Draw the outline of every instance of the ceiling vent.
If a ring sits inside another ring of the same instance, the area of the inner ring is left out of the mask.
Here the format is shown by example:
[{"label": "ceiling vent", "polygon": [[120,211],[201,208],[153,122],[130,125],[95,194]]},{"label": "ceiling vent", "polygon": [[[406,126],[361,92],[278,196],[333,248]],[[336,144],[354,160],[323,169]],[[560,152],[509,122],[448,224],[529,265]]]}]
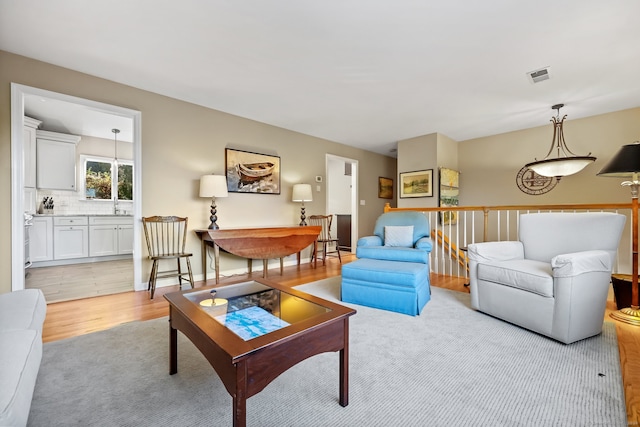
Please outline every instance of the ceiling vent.
[{"label": "ceiling vent", "polygon": [[527,73],[532,83],[538,83],[549,79],[550,78],[549,67],[544,68],[533,71]]}]

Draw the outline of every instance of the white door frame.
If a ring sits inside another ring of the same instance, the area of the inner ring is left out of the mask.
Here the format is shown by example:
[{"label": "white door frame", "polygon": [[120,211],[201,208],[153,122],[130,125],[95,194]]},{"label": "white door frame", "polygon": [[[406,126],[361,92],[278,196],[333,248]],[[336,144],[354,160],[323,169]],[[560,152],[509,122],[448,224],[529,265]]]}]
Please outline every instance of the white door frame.
[{"label": "white door frame", "polygon": [[11,210],[12,220],[11,259],[12,291],[24,289],[24,206],[23,195],[24,189],[23,166],[23,137],[25,97],[31,95],[82,105],[104,113],[124,117],[131,118],[133,122],[134,185],[134,252],[133,256],[134,268],[134,290],[142,290],[146,288],[143,284],[141,278],[140,222],[142,201],[141,180],[141,111],[116,106],[14,83],[11,83]]}]

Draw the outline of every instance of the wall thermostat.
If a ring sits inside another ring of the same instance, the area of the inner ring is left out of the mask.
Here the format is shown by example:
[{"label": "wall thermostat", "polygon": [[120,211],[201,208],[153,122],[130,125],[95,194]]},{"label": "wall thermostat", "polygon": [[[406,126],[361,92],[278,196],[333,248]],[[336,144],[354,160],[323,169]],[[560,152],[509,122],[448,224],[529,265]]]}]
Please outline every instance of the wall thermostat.
[{"label": "wall thermostat", "polygon": [[315,179],[315,181],[319,183],[323,181],[322,176],[316,176]]}]

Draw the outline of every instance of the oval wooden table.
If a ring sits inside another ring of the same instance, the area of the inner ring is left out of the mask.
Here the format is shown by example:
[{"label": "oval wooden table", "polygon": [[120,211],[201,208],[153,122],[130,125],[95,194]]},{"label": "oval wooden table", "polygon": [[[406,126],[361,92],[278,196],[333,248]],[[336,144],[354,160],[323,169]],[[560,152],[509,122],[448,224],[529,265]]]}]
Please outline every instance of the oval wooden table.
[{"label": "oval wooden table", "polygon": [[[316,242],[321,230],[321,226],[275,226],[273,227],[256,227],[240,228],[195,230],[202,240],[203,244],[203,258],[205,251],[204,245],[207,240],[212,243],[214,250],[214,256],[216,280],[217,285],[219,281],[219,254],[220,248],[234,255],[250,259],[260,259],[265,260],[283,257],[297,253]],[[203,263],[203,268],[206,272],[206,264]]]}]

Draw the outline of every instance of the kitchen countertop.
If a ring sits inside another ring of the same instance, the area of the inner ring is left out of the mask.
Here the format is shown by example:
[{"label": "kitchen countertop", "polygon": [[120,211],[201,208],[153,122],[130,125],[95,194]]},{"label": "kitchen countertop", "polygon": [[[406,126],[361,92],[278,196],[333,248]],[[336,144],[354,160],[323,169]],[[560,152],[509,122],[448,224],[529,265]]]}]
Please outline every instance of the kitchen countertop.
[{"label": "kitchen countertop", "polygon": [[129,214],[126,215],[122,214],[89,214],[85,213],[69,214],[45,214],[35,213],[37,214],[33,214],[33,216],[45,217],[68,217],[77,216],[98,217],[96,216],[103,217],[133,217],[133,215]]}]

